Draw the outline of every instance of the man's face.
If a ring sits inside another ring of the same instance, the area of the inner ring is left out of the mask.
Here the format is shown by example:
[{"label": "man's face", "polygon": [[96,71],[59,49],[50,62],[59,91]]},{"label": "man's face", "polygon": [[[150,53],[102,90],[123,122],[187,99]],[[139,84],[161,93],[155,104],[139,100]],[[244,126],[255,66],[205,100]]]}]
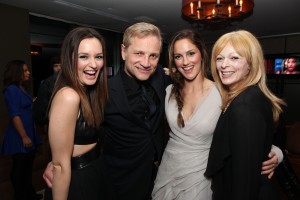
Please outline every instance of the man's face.
[{"label": "man's face", "polygon": [[55,63],[53,66],[53,70],[55,73],[60,71],[61,69],[61,64],[59,63]]},{"label": "man's face", "polygon": [[131,44],[128,46],[124,46],[122,43],[121,49],[122,57],[125,62],[125,71],[128,75],[137,79],[141,81],[148,80],[151,75],[155,72],[158,62],[160,54],[161,43],[157,37],[151,35],[143,38],[135,37],[131,38]]}]

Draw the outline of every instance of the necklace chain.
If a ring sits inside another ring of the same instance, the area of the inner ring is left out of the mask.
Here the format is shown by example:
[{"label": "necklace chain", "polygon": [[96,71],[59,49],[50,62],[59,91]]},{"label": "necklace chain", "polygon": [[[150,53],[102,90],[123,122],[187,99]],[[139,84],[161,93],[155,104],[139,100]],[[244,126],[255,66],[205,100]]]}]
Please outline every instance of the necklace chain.
[{"label": "necklace chain", "polygon": [[222,113],[224,114],[229,106],[231,104],[229,103],[228,102],[224,109]]}]

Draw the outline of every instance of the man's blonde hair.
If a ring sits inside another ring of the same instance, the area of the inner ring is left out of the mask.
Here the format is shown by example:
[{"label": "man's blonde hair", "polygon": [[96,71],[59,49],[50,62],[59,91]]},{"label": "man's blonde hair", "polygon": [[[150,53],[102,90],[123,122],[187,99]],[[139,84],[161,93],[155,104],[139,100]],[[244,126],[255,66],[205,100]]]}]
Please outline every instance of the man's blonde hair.
[{"label": "man's blonde hair", "polygon": [[123,44],[126,48],[127,47],[131,45],[131,40],[134,36],[135,37],[143,38],[150,35],[157,37],[159,39],[161,46],[160,44],[160,49],[162,49],[162,39],[160,29],[156,26],[152,24],[144,22],[140,22],[132,25],[125,30],[123,37]]}]

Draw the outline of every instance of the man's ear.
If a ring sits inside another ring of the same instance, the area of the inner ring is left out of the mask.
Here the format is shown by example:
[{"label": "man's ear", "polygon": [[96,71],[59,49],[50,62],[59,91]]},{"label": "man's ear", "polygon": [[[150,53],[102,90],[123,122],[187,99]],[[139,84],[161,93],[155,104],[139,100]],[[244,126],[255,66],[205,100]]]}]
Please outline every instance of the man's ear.
[{"label": "man's ear", "polygon": [[124,44],[121,44],[121,55],[124,62],[126,55],[126,48]]}]

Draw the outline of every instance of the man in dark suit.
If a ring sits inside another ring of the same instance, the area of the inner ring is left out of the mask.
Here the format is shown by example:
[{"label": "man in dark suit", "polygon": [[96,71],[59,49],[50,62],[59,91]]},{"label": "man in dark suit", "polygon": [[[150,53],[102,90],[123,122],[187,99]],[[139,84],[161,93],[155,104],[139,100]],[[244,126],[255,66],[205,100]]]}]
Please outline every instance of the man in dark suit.
[{"label": "man in dark suit", "polygon": [[[109,102],[105,109],[105,114],[103,126],[105,131],[105,137],[103,149],[104,159],[113,181],[117,195],[117,199],[139,200],[150,199],[154,180],[156,173],[157,164],[161,158],[163,152],[164,142],[164,110],[165,88],[170,82],[168,77],[166,77],[162,68],[157,66],[162,46],[162,41],[160,31],[156,26],[146,23],[137,23],[126,29],[121,47],[121,51],[124,62],[124,68],[121,69],[118,74],[109,80]],[[146,95],[151,97],[145,104],[144,99],[145,99],[142,87],[146,87]]]}]

